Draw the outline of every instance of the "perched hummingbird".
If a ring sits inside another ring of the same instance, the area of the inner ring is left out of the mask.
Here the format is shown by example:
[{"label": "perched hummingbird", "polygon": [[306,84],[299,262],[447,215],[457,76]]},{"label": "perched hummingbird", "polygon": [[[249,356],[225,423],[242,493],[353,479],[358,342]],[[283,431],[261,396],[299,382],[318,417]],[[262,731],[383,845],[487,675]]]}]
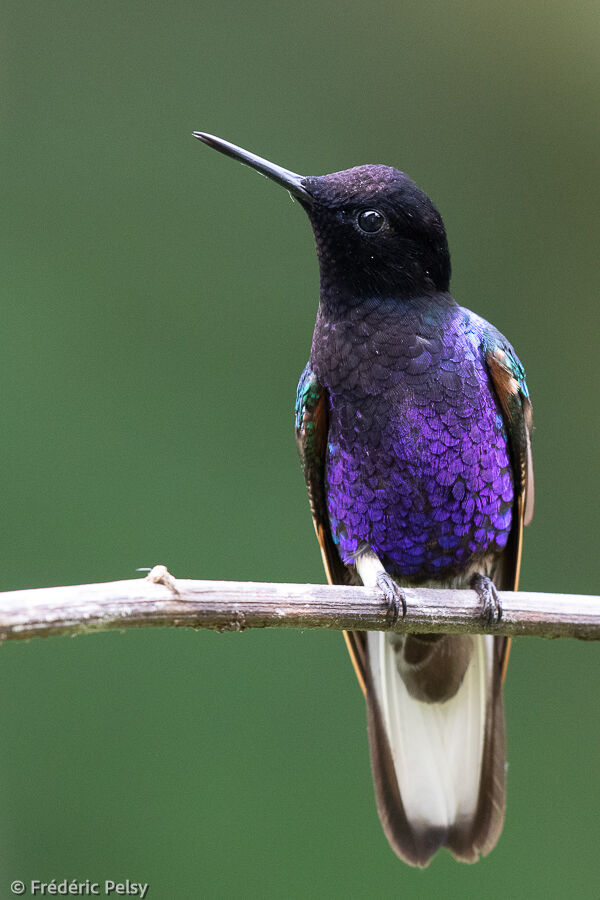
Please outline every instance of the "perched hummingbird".
[{"label": "perched hummingbird", "polygon": [[[385,165],[365,165],[322,176],[300,176],[212,135],[194,132],[196,139],[254,168],[286,188],[306,210],[314,231],[320,268],[320,299],[310,357],[299,383],[296,406],[296,432],[315,528],[330,583],[377,585],[397,613],[407,614],[401,586],[472,587],[479,593],[484,618],[492,624],[501,618],[497,589],[517,590],[523,529],[533,514],[533,475],[530,445],[532,410],[523,368],[507,338],[481,317],[458,305],[449,292],[450,258],[444,224],[434,204],[404,173]],[[447,847],[458,860],[472,863],[495,846],[502,828],[505,808],[505,747],[502,681],[508,655],[508,638],[483,635],[403,635],[379,632],[345,634],[358,679],[366,698],[369,744],[378,812],[386,835],[397,856],[413,866],[426,866],[438,848]]]}]

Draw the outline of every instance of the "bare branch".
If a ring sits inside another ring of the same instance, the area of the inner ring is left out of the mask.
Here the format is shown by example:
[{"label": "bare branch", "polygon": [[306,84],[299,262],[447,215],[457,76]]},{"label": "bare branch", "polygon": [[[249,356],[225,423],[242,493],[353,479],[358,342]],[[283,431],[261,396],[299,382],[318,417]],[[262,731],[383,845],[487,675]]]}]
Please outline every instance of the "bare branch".
[{"label": "bare branch", "polygon": [[0,641],[148,626],[185,626],[230,631],[267,627],[325,628],[355,630],[393,630],[399,632],[462,632],[600,639],[600,596],[501,592],[503,616],[499,625],[487,627],[482,623],[478,597],[472,590],[405,589],[408,612],[406,618],[394,622],[395,617],[378,591],[362,587],[185,580],[174,579],[163,566],[156,566],[147,578],[99,584],[47,588],[0,593]]}]

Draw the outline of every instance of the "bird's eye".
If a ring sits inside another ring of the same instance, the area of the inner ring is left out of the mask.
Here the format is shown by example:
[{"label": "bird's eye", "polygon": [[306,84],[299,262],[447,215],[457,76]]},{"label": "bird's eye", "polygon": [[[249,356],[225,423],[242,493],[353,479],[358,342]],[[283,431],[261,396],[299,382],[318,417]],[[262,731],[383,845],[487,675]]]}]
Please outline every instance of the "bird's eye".
[{"label": "bird's eye", "polygon": [[369,234],[373,234],[380,231],[384,226],[386,222],[385,216],[377,210],[372,209],[368,209],[359,213],[357,219],[357,223],[360,230]]}]

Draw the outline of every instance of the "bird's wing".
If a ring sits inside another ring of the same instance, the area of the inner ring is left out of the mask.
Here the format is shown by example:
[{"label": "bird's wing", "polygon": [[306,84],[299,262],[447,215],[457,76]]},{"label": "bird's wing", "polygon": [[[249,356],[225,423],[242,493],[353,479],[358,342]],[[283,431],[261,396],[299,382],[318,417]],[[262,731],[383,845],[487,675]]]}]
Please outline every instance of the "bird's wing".
[{"label": "bird's wing", "polygon": [[533,516],[534,498],[534,480],[531,447],[532,419],[532,408],[523,367],[510,344],[497,331],[484,336],[484,352],[492,383],[501,408],[511,454],[515,492],[515,513],[513,527],[504,557],[504,583],[497,586],[509,590],[517,590],[521,560],[523,526],[529,524]]},{"label": "bird's wing", "polygon": [[[360,583],[342,560],[331,531],[327,506],[325,482],[325,469],[328,435],[328,392],[307,363],[298,385],[295,409],[295,425],[296,439],[307,488],[314,527],[320,547],[327,578],[330,584],[343,584]],[[352,632],[343,632],[359,683],[365,694],[365,656],[364,635]]]},{"label": "bird's wing", "polygon": [[319,382],[308,364],[302,374],[298,387],[295,411],[296,439],[306,483],[314,526],[321,550],[328,579],[331,584],[340,584],[349,583],[348,570],[341,558],[332,536],[328,516],[325,485],[325,466],[328,430],[328,404],[327,391]]}]

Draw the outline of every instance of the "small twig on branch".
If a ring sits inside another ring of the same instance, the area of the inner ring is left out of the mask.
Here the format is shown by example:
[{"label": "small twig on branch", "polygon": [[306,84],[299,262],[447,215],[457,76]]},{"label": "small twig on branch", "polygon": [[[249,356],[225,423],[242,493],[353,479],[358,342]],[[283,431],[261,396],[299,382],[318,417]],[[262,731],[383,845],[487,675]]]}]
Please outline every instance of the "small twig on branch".
[{"label": "small twig on branch", "polygon": [[405,588],[408,615],[390,627],[388,606],[378,591],[362,587],[188,580],[173,578],[164,566],[156,566],[146,578],[99,584],[46,588],[0,593],[0,641],[149,626],[184,626],[229,631],[268,627],[322,628],[354,630],[393,630],[397,632],[461,632],[600,639],[600,596],[501,592],[503,615],[500,624],[488,627],[482,623],[480,602],[474,591],[419,588]]}]

